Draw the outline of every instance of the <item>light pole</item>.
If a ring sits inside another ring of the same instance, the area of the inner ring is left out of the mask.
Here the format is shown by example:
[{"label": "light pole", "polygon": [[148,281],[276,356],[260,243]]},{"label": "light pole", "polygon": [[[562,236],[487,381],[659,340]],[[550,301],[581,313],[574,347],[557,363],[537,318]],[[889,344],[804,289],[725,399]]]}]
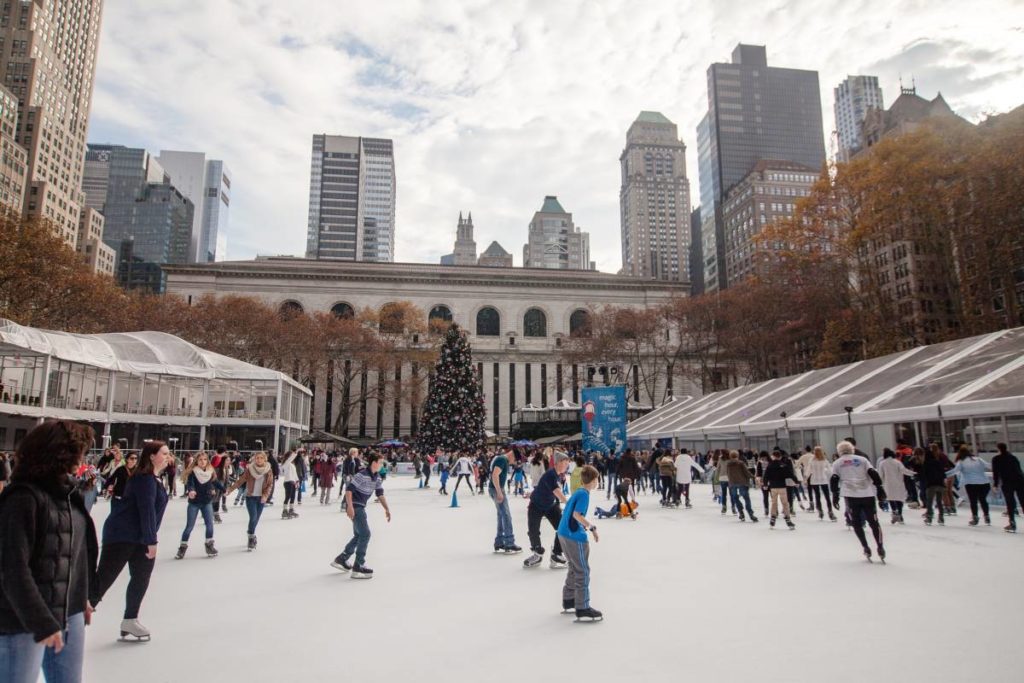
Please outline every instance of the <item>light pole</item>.
[{"label": "light pole", "polygon": [[852,406],[845,406],[844,409],[847,413],[848,425],[852,431],[852,413],[854,409]]}]

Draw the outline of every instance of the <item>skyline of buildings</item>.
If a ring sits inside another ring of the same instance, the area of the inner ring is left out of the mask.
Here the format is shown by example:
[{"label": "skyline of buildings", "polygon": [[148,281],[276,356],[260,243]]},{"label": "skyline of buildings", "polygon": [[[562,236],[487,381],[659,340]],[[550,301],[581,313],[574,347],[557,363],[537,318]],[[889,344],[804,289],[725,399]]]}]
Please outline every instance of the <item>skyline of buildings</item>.
[{"label": "skyline of buildings", "polygon": [[231,174],[225,163],[221,160],[207,159],[203,152],[161,150],[156,159],[170,176],[173,183],[194,205],[194,215],[189,260],[196,262],[215,262],[219,253],[224,253],[220,246],[226,244],[230,210]]},{"label": "skyline of buildings", "polygon": [[826,160],[819,84],[817,71],[784,67],[768,66],[766,46],[740,44],[733,51],[730,63],[712,63],[708,68],[708,110],[697,128],[704,291],[709,292],[728,287],[725,263],[725,241],[722,205],[726,194],[762,160],[792,161],[820,170]]},{"label": "skyline of buildings", "polygon": [[[191,261],[195,205],[172,182],[171,177],[155,158],[144,149],[113,145],[90,144],[88,148],[83,176],[83,189],[87,206],[103,215],[103,240],[115,253],[118,281],[127,288],[147,287],[162,293],[162,278],[154,278],[152,273],[162,265],[187,263]],[[141,281],[138,273],[146,273]]]},{"label": "skyline of buildings", "polygon": [[853,153],[863,147],[862,127],[869,109],[884,109],[883,95],[876,76],[851,75],[833,89],[834,103],[834,114],[838,144],[837,159],[842,162],[849,161]]},{"label": "skyline of buildings", "polygon": [[571,270],[596,270],[595,265],[590,259],[589,233],[581,231],[574,223],[572,215],[563,208],[555,195],[546,195],[541,209],[535,212],[528,229],[528,240],[523,249],[523,267]]},{"label": "skyline of buildings", "polygon": [[77,248],[82,200],[81,184],[94,80],[103,0],[78,0],[74,2],[4,2],[0,7],[0,73],[4,74],[4,84],[17,99],[18,111],[15,139],[27,152],[27,166],[23,214],[50,221],[59,235],[73,248]]},{"label": "skyline of buildings", "polygon": [[355,261],[394,262],[396,191],[396,174],[393,143],[390,139],[318,134],[313,136],[311,163],[306,257]]},{"label": "skyline of buildings", "polygon": [[622,183],[620,191],[620,220],[622,251],[622,274],[634,277],[681,281],[689,280],[690,214],[690,195],[685,163],[685,146],[679,138],[676,124],[659,112],[642,111],[627,131],[625,148],[620,156]]}]

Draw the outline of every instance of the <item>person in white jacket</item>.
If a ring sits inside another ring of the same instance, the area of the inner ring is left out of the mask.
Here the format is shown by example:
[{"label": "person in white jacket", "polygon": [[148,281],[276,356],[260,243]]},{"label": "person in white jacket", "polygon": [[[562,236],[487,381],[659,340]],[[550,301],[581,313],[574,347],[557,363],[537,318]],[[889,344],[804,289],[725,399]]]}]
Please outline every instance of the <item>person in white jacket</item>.
[{"label": "person in white jacket", "polygon": [[453,493],[457,491],[459,486],[463,480],[467,481],[471,493],[475,495],[471,478],[473,471],[473,465],[470,459],[463,452],[458,459],[455,465],[454,472],[457,478],[456,484]]},{"label": "person in white jacket", "polygon": [[813,449],[812,457],[808,460],[802,469],[808,483],[808,498],[811,505],[811,510],[817,509],[820,520],[824,518],[824,513],[822,507],[822,498],[824,498],[830,521],[835,522],[837,521],[832,508],[832,503],[828,488],[832,472],[832,465],[820,446]]},{"label": "person in white jacket", "polygon": [[285,497],[282,512],[282,519],[292,519],[299,516],[294,509],[297,488],[298,476],[297,469],[294,463],[298,455],[296,452],[288,452],[280,469],[280,476],[284,483]]},{"label": "person in white jacket", "polygon": [[883,448],[883,458],[877,467],[892,513],[891,524],[903,524],[903,506],[906,500],[907,491],[904,478],[906,476],[915,477],[915,472],[909,469],[896,457],[895,452],[888,448]]},{"label": "person in white jacket", "polygon": [[690,486],[692,482],[692,472],[694,468],[702,474],[706,471],[701,465],[696,462],[686,450],[678,454],[675,460],[676,470],[676,481],[677,487],[674,500],[678,506],[681,496],[685,498],[685,508],[692,508],[690,500]]}]

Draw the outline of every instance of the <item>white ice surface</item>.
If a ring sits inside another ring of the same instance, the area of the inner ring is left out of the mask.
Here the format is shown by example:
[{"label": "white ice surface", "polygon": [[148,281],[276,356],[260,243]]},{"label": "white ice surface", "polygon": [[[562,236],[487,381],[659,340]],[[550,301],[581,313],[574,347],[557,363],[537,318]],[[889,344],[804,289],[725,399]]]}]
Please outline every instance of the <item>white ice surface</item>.
[{"label": "white ice surface", "polygon": [[[925,528],[917,511],[906,510],[906,527],[884,526],[889,565],[867,564],[851,531],[798,513],[795,533],[721,516],[706,486],[695,486],[693,510],[662,510],[654,497],[640,497],[639,521],[599,521],[601,540],[591,551],[593,605],[607,615],[603,623],[579,624],[559,613],[564,570],[521,568],[528,551],[511,557],[491,554],[496,517],[490,499],[460,490],[458,510],[434,488],[420,491],[409,476],[385,484],[395,517],[389,526],[379,505],[370,504],[371,539],[367,564],[377,571],[372,581],[356,581],[328,566],[350,535],[351,525],[335,503],[323,507],[308,496],[297,520],[282,521],[280,504],[266,508],[259,530],[259,551],[245,552],[245,508],[233,506],[215,531],[220,557],[205,559],[201,520],[185,561],[173,560],[184,521],[185,503],[179,498],[170,504],[161,529],[157,566],[139,619],[154,633],[149,644],[117,643],[127,570],[109,592],[87,633],[86,682],[227,681],[232,683],[322,681],[578,681],[810,681],[929,682],[1020,681],[1021,572],[1024,567],[1024,535],[1004,534],[1002,510],[994,510],[993,527],[968,528],[965,509],[945,527]],[[526,549],[526,500],[512,500],[516,541]],[[93,511],[100,527],[108,507],[101,500]],[[554,531],[544,527],[544,544],[549,548]],[[594,501],[605,507],[603,492]]]}]

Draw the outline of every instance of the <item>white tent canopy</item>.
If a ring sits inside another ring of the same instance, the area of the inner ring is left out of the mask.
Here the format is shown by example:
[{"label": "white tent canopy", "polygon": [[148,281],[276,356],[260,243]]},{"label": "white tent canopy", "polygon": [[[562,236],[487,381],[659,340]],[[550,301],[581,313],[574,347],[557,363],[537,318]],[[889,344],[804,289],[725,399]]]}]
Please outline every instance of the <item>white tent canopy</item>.
[{"label": "white tent canopy", "polygon": [[147,373],[214,379],[283,380],[296,387],[303,386],[283,373],[251,364],[202,349],[182,339],[166,333],[151,331],[99,334],[79,334],[42,330],[23,326],[6,319],[0,319],[0,343],[58,359],[104,369],[138,374]]},{"label": "white tent canopy", "polygon": [[686,403],[671,402],[628,425],[630,439],[651,439],[674,438],[687,441],[742,438],[746,436],[772,434],[779,430],[802,430],[902,423],[1024,413],[1024,328],[1015,328],[984,335],[909,349],[895,354],[716,392]]}]

